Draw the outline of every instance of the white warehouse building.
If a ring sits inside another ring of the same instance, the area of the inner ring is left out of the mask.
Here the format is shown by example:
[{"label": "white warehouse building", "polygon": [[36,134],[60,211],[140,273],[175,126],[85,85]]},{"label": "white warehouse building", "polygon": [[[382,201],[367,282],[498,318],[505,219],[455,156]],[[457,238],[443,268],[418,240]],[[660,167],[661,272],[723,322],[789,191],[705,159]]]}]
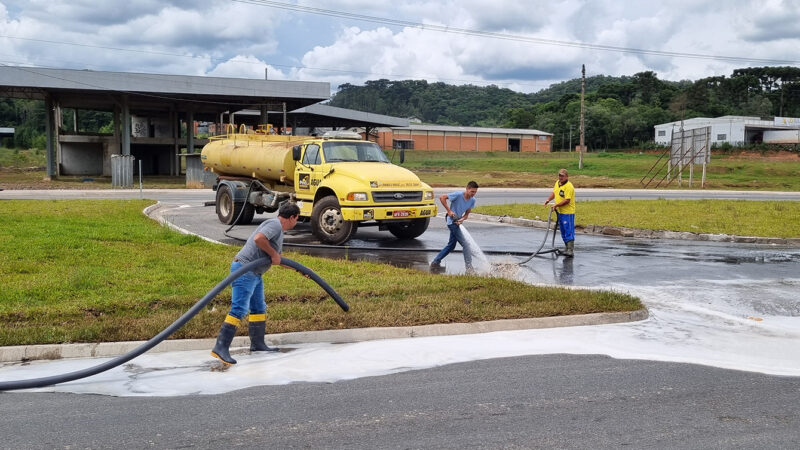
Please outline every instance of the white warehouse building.
[{"label": "white warehouse building", "polygon": [[662,145],[670,145],[673,131],[679,131],[682,125],[684,130],[711,127],[710,137],[712,145],[718,145],[728,143],[735,146],[752,143],[789,143],[794,144],[800,142],[800,119],[792,118],[776,117],[772,120],[763,120],[759,117],[743,116],[723,116],[716,118],[707,118],[701,117],[655,125],[655,143]]}]

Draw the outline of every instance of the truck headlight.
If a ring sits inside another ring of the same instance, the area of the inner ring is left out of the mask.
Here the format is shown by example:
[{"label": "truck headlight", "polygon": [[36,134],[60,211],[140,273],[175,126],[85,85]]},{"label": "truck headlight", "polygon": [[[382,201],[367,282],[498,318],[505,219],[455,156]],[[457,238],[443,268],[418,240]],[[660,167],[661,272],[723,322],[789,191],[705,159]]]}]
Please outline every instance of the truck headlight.
[{"label": "truck headlight", "polygon": [[433,198],[433,191],[425,191],[424,194],[424,199],[427,200],[432,200]]},{"label": "truck headlight", "polygon": [[367,201],[368,199],[367,194],[362,192],[357,192],[355,193],[349,193],[347,196],[347,200],[350,201]]}]

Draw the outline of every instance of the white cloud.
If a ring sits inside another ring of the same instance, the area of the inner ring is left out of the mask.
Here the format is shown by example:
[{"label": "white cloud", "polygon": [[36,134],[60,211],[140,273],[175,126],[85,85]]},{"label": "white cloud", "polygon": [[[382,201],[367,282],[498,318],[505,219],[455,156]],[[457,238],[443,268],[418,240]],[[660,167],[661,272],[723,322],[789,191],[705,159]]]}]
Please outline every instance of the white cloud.
[{"label": "white cloud", "polygon": [[207,73],[207,75],[218,77],[265,79],[265,75],[270,80],[283,80],[287,79],[287,75],[282,71],[251,55],[238,55],[229,60],[219,64]]},{"label": "white cloud", "polygon": [[[0,59],[5,63],[106,70],[263,78],[264,68],[269,67],[270,79],[325,81],[335,85],[381,78],[420,78],[451,83],[495,84],[531,92],[555,82],[579,76],[581,64],[587,64],[587,74],[630,75],[643,70],[654,70],[661,79],[678,80],[730,74],[732,69],[766,63],[650,55],[531,42],[524,39],[539,39],[672,52],[800,61],[800,0],[731,0],[722,7],[717,1],[669,0],[646,3],[630,1],[457,0],[400,2],[384,0],[285,0],[281,1],[342,12],[350,18],[312,14],[255,4],[221,0],[139,1],[37,0],[26,2],[0,2]],[[451,33],[355,19],[355,14],[451,28]],[[453,32],[455,28],[510,35],[508,40]]]},{"label": "white cloud", "polygon": [[141,72],[174,73],[201,75],[213,70],[221,62],[229,62],[240,54],[251,55],[257,59],[265,59],[276,51],[278,44],[271,32],[283,18],[283,14],[269,14],[261,8],[254,14],[250,5],[222,0],[174,1],[169,3],[150,1],[124,2],[49,1],[33,0],[13,18],[8,13],[0,17],[0,28],[7,44],[4,58],[10,63],[27,62],[41,66]]}]

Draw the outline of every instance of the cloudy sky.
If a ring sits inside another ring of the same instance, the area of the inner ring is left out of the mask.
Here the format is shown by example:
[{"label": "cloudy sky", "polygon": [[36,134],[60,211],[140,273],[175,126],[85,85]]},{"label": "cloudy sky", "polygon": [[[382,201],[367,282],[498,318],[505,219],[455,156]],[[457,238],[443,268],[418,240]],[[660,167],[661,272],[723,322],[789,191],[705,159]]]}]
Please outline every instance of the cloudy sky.
[{"label": "cloudy sky", "polygon": [[333,90],[341,83],[361,84],[370,79],[421,79],[457,84],[495,85],[525,92],[535,92],[556,82],[579,77],[581,63],[586,65],[587,75],[629,75],[649,69],[665,80],[695,79],[717,75],[729,75],[734,68],[770,65],[800,66],[800,0],[727,0],[723,1],[533,0],[176,0],[44,0],[0,1],[0,64],[96,70],[252,78],[278,79],[329,82]]}]

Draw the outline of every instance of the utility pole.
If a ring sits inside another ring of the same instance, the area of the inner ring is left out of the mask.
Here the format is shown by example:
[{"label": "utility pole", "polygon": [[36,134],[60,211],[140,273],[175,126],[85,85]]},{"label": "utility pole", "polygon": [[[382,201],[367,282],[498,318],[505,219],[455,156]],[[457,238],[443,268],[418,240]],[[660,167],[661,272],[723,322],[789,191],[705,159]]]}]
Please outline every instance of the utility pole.
[{"label": "utility pole", "polygon": [[582,64],[581,92],[580,124],[580,138],[579,161],[579,169],[583,169],[583,156],[585,137],[585,126],[584,122],[585,108],[584,102],[585,92],[585,65]]}]

